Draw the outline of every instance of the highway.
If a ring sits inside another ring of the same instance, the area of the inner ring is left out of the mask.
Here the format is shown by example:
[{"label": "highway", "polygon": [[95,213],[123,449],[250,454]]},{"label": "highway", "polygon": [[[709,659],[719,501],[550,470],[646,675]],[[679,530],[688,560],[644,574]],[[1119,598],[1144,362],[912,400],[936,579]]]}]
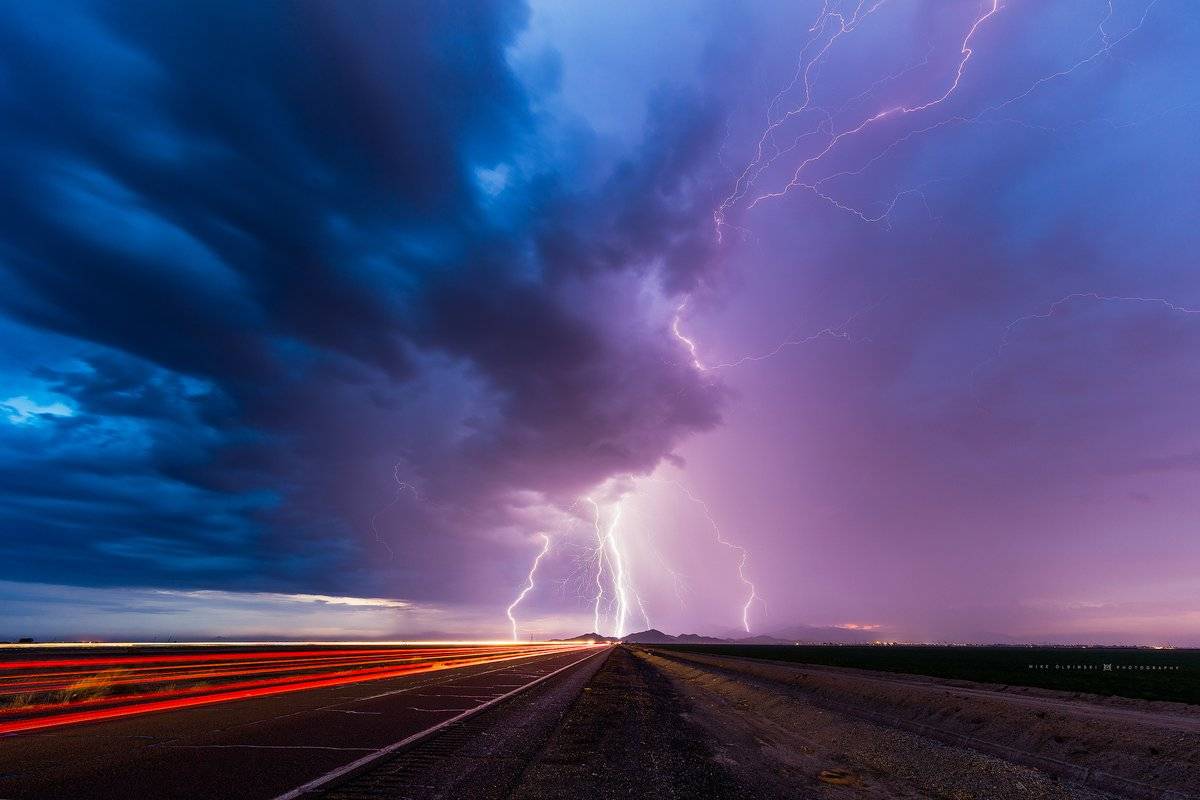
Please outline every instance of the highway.
[{"label": "highway", "polygon": [[71,798],[191,798],[202,796],[255,800],[295,797],[328,784],[342,774],[425,737],[429,733],[546,680],[556,680],[609,650],[601,645],[472,645],[164,648],[121,651],[0,651],[0,746],[0,797],[9,800]]}]

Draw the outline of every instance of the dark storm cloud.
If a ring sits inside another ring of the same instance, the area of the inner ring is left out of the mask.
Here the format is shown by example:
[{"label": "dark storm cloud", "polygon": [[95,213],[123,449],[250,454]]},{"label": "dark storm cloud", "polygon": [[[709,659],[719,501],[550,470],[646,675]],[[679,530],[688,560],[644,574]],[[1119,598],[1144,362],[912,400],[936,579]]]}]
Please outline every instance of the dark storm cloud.
[{"label": "dark storm cloud", "polygon": [[670,292],[694,289],[713,257],[713,228],[709,225],[696,223],[710,221],[715,198],[712,172],[698,168],[711,159],[714,148],[713,131],[723,123],[716,106],[693,97],[662,93],[654,97],[641,148],[615,171],[601,193],[577,200],[552,220],[541,240],[550,264],[587,265],[594,269],[622,269],[653,257]]},{"label": "dark storm cloud", "polygon": [[[715,425],[721,392],[682,364],[663,331],[608,302],[636,295],[635,276],[660,275],[668,292],[692,286],[707,266],[705,187],[689,176],[711,148],[714,117],[701,100],[664,94],[640,151],[595,185],[542,158],[535,141],[541,122],[508,65],[506,51],[527,20],[523,6],[505,3],[360,4],[102,3],[69,8],[11,4],[0,11],[0,306],[30,338],[54,334],[74,342],[59,358],[30,366],[25,378],[72,405],[73,415],[14,424],[4,433],[5,555],[11,577],[85,582],[395,591],[397,573],[417,592],[442,592],[457,568],[437,566],[504,519],[504,499],[522,490],[563,498],[613,474],[649,469],[687,433]],[[367,532],[371,514],[387,501],[393,465],[421,488],[422,500],[385,518],[402,558],[372,569],[382,553]],[[491,197],[476,171],[521,163],[509,196]],[[504,554],[503,542],[477,543],[484,560]]]}]

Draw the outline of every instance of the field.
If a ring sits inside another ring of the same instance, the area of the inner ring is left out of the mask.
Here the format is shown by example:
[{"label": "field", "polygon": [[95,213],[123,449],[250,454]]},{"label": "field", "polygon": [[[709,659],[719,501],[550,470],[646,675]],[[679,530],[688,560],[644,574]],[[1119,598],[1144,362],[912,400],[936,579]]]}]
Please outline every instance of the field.
[{"label": "field", "polygon": [[761,645],[673,645],[666,648],[701,653],[865,669],[1000,684],[1015,685],[1143,699],[1200,704],[1200,650],[1159,650],[1138,648],[909,646]]}]

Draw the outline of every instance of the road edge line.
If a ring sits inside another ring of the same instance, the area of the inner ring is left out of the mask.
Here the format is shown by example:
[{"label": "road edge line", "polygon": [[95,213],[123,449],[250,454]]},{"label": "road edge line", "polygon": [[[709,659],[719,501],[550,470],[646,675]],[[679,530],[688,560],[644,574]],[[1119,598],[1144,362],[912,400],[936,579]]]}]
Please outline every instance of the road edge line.
[{"label": "road edge line", "polygon": [[358,759],[317,777],[298,787],[275,797],[271,800],[295,800],[336,780],[357,771],[373,762],[424,739],[455,723],[473,716],[496,705],[602,653],[611,652],[612,647],[604,647],[598,651],[591,653],[513,690],[463,712],[436,725],[372,752]]}]

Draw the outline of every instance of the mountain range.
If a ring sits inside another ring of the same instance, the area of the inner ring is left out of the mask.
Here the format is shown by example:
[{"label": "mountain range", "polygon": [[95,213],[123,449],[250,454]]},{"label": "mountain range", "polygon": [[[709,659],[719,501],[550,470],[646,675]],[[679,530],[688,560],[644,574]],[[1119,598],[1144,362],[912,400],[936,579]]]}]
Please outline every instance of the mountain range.
[{"label": "mountain range", "polygon": [[769,635],[763,634],[746,637],[729,636],[725,637],[716,637],[693,634],[671,635],[654,628],[629,634],[619,638],[601,635],[593,632],[555,641],[589,641],[624,642],[642,644],[723,644],[727,643],[744,644],[824,644],[828,643],[843,644],[857,644],[868,643],[873,637],[867,632],[836,627],[794,626]]}]

